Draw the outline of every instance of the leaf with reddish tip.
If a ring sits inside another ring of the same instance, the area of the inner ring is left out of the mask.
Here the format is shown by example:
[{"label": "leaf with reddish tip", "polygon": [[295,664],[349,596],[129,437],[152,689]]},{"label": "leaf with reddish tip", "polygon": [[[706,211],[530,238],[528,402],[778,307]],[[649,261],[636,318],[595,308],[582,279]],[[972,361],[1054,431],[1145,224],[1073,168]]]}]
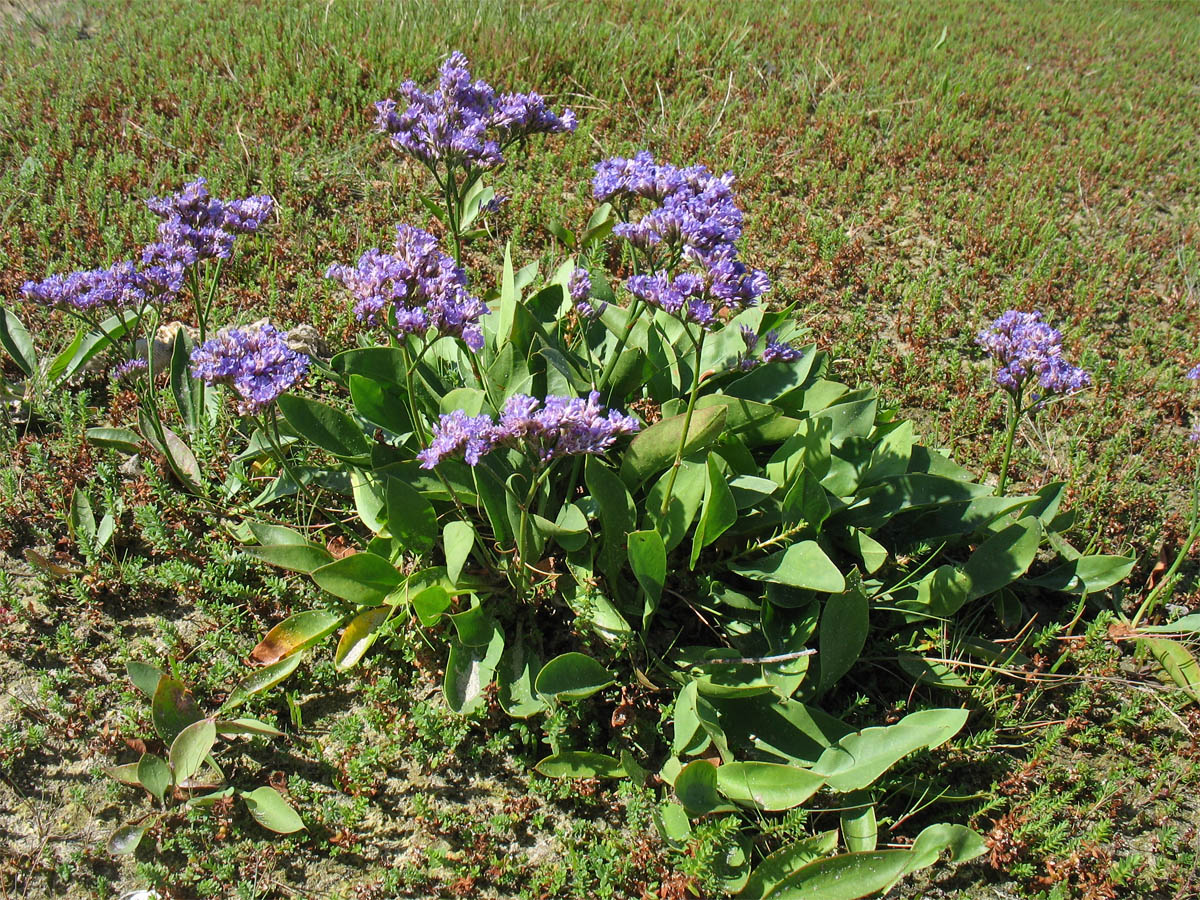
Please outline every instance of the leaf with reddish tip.
[{"label": "leaf with reddish tip", "polygon": [[270,665],[314,644],[335,630],[345,618],[340,612],[328,609],[306,611],[293,615],[271,629],[258,645],[251,652],[251,658],[261,664]]}]

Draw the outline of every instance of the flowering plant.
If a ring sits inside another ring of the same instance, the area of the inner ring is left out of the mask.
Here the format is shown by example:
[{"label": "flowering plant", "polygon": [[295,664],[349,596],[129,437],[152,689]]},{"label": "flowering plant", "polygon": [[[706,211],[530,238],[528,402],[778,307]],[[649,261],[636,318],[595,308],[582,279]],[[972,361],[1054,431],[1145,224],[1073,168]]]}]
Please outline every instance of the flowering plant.
[{"label": "flowering plant", "polygon": [[[945,657],[942,623],[969,605],[991,601],[1007,617],[1021,591],[1095,594],[1126,577],[1131,560],[1079,555],[1060,534],[1062,484],[1012,498],[975,479],[879,403],[874,391],[837,382],[826,354],[804,339],[790,308],[763,309],[770,276],[746,263],[740,245],[745,224],[731,174],[671,165],[645,152],[597,163],[591,190],[600,205],[579,235],[558,224],[550,229],[573,254],[539,283],[535,264],[515,271],[509,247],[494,291],[461,268],[462,242],[485,203],[480,180],[531,134],[571,132],[575,118],[553,113],[538,95],[499,95],[453,54],[430,94],[410,84],[376,108],[393,147],[427,167],[438,187],[448,253],[431,231],[400,224],[393,249],[365,251],[355,266],[335,262],[326,274],[380,342],[338,353],[325,371],[332,397],[277,389],[291,376],[286,366],[262,382],[291,433],[331,458],[361,527],[356,552],[333,554],[308,531],[250,522],[248,553],[310,577],[329,595],[325,605],[293,615],[269,631],[252,654],[258,665],[228,705],[283,681],[320,642],[337,633],[334,662],[341,670],[356,665],[380,635],[412,624],[445,640],[445,701],[461,713],[497,704],[514,717],[533,718],[593,696],[627,710],[654,703],[668,710],[672,736],[664,745],[614,725],[605,747],[579,746],[555,731],[538,770],[549,777],[647,778],[649,766],[670,790],[659,811],[664,838],[682,846],[699,817],[732,816],[737,823],[724,863],[726,889],[744,896],[866,896],[939,857],[968,858],[984,850],[980,837],[960,826],[932,825],[906,850],[877,849],[874,802],[887,773],[916,751],[939,746],[965,726],[966,709],[930,706],[875,728],[840,720],[821,706],[845,686],[867,644],[929,691],[962,686]],[[988,338],[1018,410],[1034,378],[1042,395],[1072,391],[1085,378],[1061,361],[1058,338],[1036,323],[1004,320]],[[759,856],[762,817],[804,805],[819,809],[827,794],[840,811],[842,854],[836,829]],[[1049,540],[1067,556],[1038,576],[1029,574]],[[250,413],[259,395],[221,368]],[[296,481],[330,470],[294,462]]]},{"label": "flowering plant", "polygon": [[[84,320],[87,335],[47,370],[61,376],[129,336],[131,353],[116,368],[141,391],[141,435],[119,428],[92,429],[96,442],[132,452],[148,441],[206,503],[214,494],[191,450],[162,422],[153,346],[163,311],[187,289],[197,338],[180,329],[170,341],[169,388],[187,431],[245,447],[227,468],[223,500],[233,501],[252,480],[240,464],[275,458],[268,486],[243,513],[290,495],[311,505],[292,527],[255,519],[240,529],[250,556],[310,577],[326,594],[321,604],[279,621],[251,652],[255,667],[211,718],[199,716],[176,681],[143,666],[133,679],[154,697],[155,722],[172,753],[116,774],[160,794],[196,775],[218,735],[263,728],[230,715],[250,697],[280,684],[327,638],[338,670],[356,666],[380,636],[408,629],[445,648],[444,700],[463,714],[497,708],[518,719],[556,718],[582,701],[614,707],[600,747],[548,726],[549,752],[535,767],[544,776],[626,778],[663,786],[657,821],[665,841],[684,849],[703,818],[725,819],[719,868],[725,890],[746,897],[865,897],[938,860],[982,854],[982,838],[961,825],[931,824],[905,849],[878,849],[876,801],[965,726],[969,712],[942,693],[964,686],[948,650],[960,611],[987,603],[1007,622],[1026,596],[1055,592],[1086,598],[1123,580],[1132,560],[1081,554],[1068,544],[1061,483],[1021,496],[1006,496],[1008,458],[1019,418],[1087,384],[1088,376],[1062,359],[1061,337],[1035,314],[1008,312],[979,337],[1010,400],[1008,442],[998,491],[929,446],[870,389],[841,383],[784,298],[765,308],[771,276],[749,262],[742,244],[747,224],[731,173],[669,163],[645,151],[598,161],[590,185],[597,207],[581,230],[547,224],[565,252],[545,278],[534,263],[517,270],[511,245],[495,280],[466,271],[462,250],[497,197],[483,180],[536,135],[568,135],[577,123],[537,94],[498,93],[452,53],[430,92],[409,83],[377,105],[378,125],[397,152],[425,167],[436,186],[428,228],[399,224],[389,245],[327,267],[330,296],[349,304],[361,328],[358,344],[325,361],[267,322],[209,333],[217,275],[239,236],[259,231],[275,207],[267,195],[221,202],[199,180],[148,206],[163,222],[136,260],[25,285],[25,298]],[[913,692],[885,726],[833,715],[869,689],[863,672],[879,665],[904,674]],[[25,330],[5,311],[0,341],[31,379],[41,371]],[[242,797],[280,832],[301,824],[262,788]],[[111,533],[77,491],[71,521],[100,548]],[[834,827],[791,841],[797,819],[774,828],[776,816],[799,808]],[[134,826],[116,849],[133,849],[142,834]],[[341,530],[337,544],[318,539],[330,525]]]}]

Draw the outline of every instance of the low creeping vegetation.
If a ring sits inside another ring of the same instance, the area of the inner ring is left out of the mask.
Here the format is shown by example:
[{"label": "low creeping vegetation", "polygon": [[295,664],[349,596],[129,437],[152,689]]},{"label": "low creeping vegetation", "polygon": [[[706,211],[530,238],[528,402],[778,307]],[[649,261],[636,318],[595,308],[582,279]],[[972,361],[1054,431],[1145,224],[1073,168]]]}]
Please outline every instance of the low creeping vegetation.
[{"label": "low creeping vegetation", "polygon": [[[152,698],[153,727],[169,752],[110,770],[114,779],[146,789],[161,806],[202,807],[240,797],[257,823],[282,834],[302,830],[303,820],[276,789],[228,787],[216,759],[219,739],[280,732],[234,711],[329,651],[339,672],[356,667],[381,636],[428,644],[442,657],[444,702],[458,714],[498,708],[538,730],[550,750],[533,768],[548,779],[623,779],[656,792],[652,815],[664,843],[681,852],[707,846],[709,889],[747,898],[859,898],[886,891],[915,870],[984,854],[984,838],[963,824],[932,821],[918,831],[876,810],[903,783],[944,784],[933,754],[967,726],[969,710],[935,701],[964,686],[949,648],[989,667],[1018,662],[1019,652],[975,633],[981,616],[1016,625],[1047,595],[1101,599],[1131,573],[1133,559],[1078,550],[1066,536],[1075,522],[1060,481],[1028,494],[1007,494],[1009,461],[1021,421],[1089,386],[1092,376],[1065,359],[1061,336],[1035,313],[1008,311],[978,336],[1008,397],[1008,426],[998,487],[982,482],[866,389],[842,384],[828,355],[807,339],[794,307],[767,304],[771,275],[743,262],[743,217],[731,174],[656,160],[649,152],[598,161],[591,189],[597,205],[585,224],[546,223],[564,255],[548,274],[508,245],[498,278],[469,275],[463,249],[492,235],[487,221],[505,202],[490,180],[541,135],[570,135],[577,119],[534,94],[501,93],[471,76],[465,56],[451,54],[430,92],[406,82],[399,98],[377,103],[377,125],[397,153],[429,171],[431,230],[400,223],[390,245],[328,268],[331,296],[348,298],[359,326],[356,347],[328,356],[316,335],[260,322],[212,331],[221,267],[239,236],[267,232],[276,201],[267,195],[222,202],[199,180],[149,206],[162,220],[156,240],[127,262],[26,284],[26,300],[64,310],[84,323],[68,348],[44,363],[17,315],[4,310],[0,340],[25,379],[4,387],[17,407],[102,361],[136,394],[136,429],[118,421],[89,428],[90,442],[124,456],[155,450],[198,509],[227,523],[251,557],[312,579],[323,601],[277,622],[251,652],[252,666],[213,716],[202,715],[178,678],[147,663],[130,664],[130,679]],[[1196,530],[1134,616],[1120,622],[1198,700],[1200,669],[1176,635],[1200,628],[1194,620],[1147,626],[1197,535]],[[69,519],[82,556],[103,553],[114,535],[111,509],[98,522],[86,493],[75,491]],[[890,688],[887,716],[865,720],[845,676],[868,667]],[[150,825],[138,820],[113,834],[112,852],[133,853]],[[197,328],[164,328],[167,308],[188,296]]]}]

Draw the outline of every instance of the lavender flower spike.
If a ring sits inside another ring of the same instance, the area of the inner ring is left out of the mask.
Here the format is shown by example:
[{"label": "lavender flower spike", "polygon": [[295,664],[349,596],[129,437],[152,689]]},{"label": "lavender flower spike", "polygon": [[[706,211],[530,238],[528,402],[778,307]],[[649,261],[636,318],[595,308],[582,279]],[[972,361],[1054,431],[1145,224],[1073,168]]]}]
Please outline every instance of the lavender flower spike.
[{"label": "lavender flower spike", "polygon": [[468,465],[476,466],[482,457],[493,449],[494,443],[492,438],[493,422],[490,416],[482,415],[471,417],[460,409],[440,417],[439,424],[435,427],[430,446],[416,455],[422,468],[431,469],[445,459],[462,454]]},{"label": "lavender flower spike", "polygon": [[283,334],[270,325],[263,325],[256,329],[228,329],[194,349],[191,354],[192,374],[211,385],[220,384],[230,385],[239,396],[238,411],[242,414],[254,414],[270,405],[278,396],[298,383],[307,372],[310,362],[308,357],[289,348]]},{"label": "lavender flower spike", "polygon": [[1042,401],[1052,395],[1070,395],[1092,384],[1089,373],[1067,362],[1062,355],[1061,334],[1042,320],[1041,313],[1009,310],[996,319],[991,326],[978,334],[976,341],[999,365],[994,377],[997,384],[1014,396],[1022,393],[1027,385],[1036,380],[1038,389],[1030,396],[1036,401]]}]

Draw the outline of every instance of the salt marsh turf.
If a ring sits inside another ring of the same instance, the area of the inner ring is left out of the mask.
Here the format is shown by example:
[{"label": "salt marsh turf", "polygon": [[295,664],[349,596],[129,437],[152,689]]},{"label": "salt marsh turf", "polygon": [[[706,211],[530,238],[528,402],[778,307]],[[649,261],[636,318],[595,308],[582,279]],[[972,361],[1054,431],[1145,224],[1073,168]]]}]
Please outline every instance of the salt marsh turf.
[{"label": "salt marsh turf", "polygon": [[[424,169],[392,162],[387,142],[371,132],[375,102],[406,77],[429,84],[449,49],[460,47],[488,82],[538,92],[578,115],[577,133],[511,160],[501,179],[510,200],[486,223],[502,240],[468,243],[463,265],[498,273],[503,238],[548,261],[563,251],[541,225],[553,212],[574,232],[588,217],[596,150],[737,171],[749,265],[771,272],[771,305],[795,302],[843,380],[875,384],[936,443],[982,474],[1000,469],[1003,399],[972,337],[1007,308],[1041,309],[1096,386],[1024,426],[1011,468],[1019,485],[1067,479],[1076,532],[1109,552],[1138,552],[1131,597],[1180,541],[1194,399],[1181,373],[1194,362],[1197,315],[1198,25],[1189,4],[861,4],[731,4],[717,17],[707,5],[293,4],[7,4],[0,11],[0,299],[15,308],[23,284],[55,271],[110,269],[158,224],[141,202],[203,175],[219,196],[273,195],[280,209],[269,239],[246,241],[227,265],[218,321],[311,322],[340,348],[357,329],[351,304],[335,301],[324,271],[388,240],[397,221],[423,223]],[[62,391],[25,419],[5,420],[2,522],[7,705],[0,717],[9,894],[104,897],[152,885],[181,897],[361,893],[380,896],[684,896],[711,883],[718,835],[702,830],[692,856],[674,857],[655,841],[645,798],[604,784],[575,789],[528,777],[511,760],[536,756],[536,735],[447,716],[429,687],[442,661],[399,641],[350,684],[326,662],[259,707],[296,733],[283,750],[253,743],[236,765],[254,776],[280,772],[311,825],[308,837],[271,839],[222,809],[176,822],[153,859],[112,863],[101,843],[131,801],[96,773],[151,732],[145,705],[124,682],[125,659],[168,658],[201,698],[225,695],[260,632],[316,596],[312,587],[262,567],[191,515],[170,478],[151,469],[129,486],[114,461],[79,439],[98,404],[117,417],[129,399],[92,385]],[[1067,635],[1062,605],[1040,611],[1023,681],[990,670],[1007,656],[957,669],[984,699],[979,725],[932,763],[964,787],[951,798],[991,840],[990,860],[941,887],[902,885],[898,896],[1016,896],[1177,897],[1196,891],[1194,711],[1156,688],[1147,666],[1107,635],[1105,620]],[[66,512],[75,485],[118,513],[117,563],[81,561],[86,578],[33,567],[26,549],[64,565],[72,559]],[[924,802],[917,782],[889,813],[897,820]],[[1193,608],[1193,565],[1173,602]],[[870,708],[873,685],[865,675],[855,704]],[[27,317],[43,335],[63,319]],[[563,718],[563,730],[597,727]]]}]

